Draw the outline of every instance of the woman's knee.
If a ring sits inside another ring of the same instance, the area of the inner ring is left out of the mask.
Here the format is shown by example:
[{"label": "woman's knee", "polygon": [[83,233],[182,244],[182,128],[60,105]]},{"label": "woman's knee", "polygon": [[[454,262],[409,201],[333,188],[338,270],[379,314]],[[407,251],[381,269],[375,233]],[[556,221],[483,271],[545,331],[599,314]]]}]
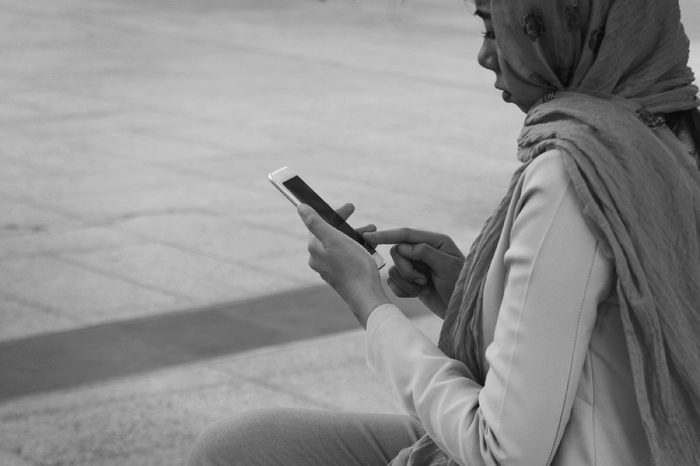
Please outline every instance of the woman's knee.
[{"label": "woman's knee", "polygon": [[277,410],[265,409],[241,413],[232,418],[217,422],[204,430],[197,439],[191,454],[189,464],[193,466],[215,466],[237,464],[252,464],[263,455],[265,444],[269,445],[274,439],[273,427],[279,415]]}]

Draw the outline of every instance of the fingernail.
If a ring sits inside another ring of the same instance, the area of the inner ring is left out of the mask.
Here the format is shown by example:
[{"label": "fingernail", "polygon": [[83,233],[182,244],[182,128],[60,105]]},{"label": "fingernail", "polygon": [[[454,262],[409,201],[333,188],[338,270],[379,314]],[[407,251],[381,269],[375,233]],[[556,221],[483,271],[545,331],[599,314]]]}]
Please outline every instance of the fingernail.
[{"label": "fingernail", "polygon": [[417,277],[419,278],[415,279],[415,282],[420,285],[423,286],[427,284],[427,279],[424,277]]},{"label": "fingernail", "polygon": [[399,243],[398,248],[399,253],[404,254],[409,254],[411,251],[411,246],[407,244],[400,244]]}]

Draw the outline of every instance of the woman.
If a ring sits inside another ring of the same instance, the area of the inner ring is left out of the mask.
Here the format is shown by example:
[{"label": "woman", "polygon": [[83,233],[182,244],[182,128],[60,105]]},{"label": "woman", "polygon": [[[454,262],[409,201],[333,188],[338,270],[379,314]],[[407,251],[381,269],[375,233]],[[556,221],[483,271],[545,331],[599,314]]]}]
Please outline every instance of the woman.
[{"label": "woman", "polygon": [[[384,231],[364,228],[367,241],[394,245],[388,284],[398,296],[417,296],[444,321],[438,349],[418,331],[384,295],[374,263],[362,248],[328,225],[314,211],[303,205],[298,210],[310,233],[310,265],[343,297],[367,332],[367,362],[398,397],[409,416],[380,416],[306,412],[258,413],[208,431],[196,447],[194,464],[357,464],[436,465],[449,464],[586,465],[700,464],[700,312],[700,172],[697,168],[700,127],[697,92],[688,63],[688,46],[676,0],[476,0],[477,12],[486,29],[478,63],[495,73],[503,98],[528,113],[517,147],[521,162],[507,193],[465,259],[450,238],[438,234],[407,229]],[[346,205],[339,212],[349,217],[353,206]]]}]

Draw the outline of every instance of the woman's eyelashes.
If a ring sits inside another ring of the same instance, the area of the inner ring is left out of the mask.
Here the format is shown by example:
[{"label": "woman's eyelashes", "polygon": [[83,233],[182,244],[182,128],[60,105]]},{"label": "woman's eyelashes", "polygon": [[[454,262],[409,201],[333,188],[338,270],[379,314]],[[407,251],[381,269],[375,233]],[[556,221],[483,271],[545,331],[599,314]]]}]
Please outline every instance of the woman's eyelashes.
[{"label": "woman's eyelashes", "polygon": [[482,35],[485,40],[494,40],[495,38],[495,33],[492,31],[484,31],[486,32],[482,32]]}]

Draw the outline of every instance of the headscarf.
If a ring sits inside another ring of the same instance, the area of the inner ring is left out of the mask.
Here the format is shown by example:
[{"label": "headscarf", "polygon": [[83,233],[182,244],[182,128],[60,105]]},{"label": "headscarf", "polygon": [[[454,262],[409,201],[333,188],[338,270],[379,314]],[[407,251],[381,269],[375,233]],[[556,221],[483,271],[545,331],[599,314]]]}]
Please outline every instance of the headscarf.
[{"label": "headscarf", "polygon": [[[684,111],[698,112],[693,72],[688,68],[689,42],[680,21],[678,0],[491,0],[491,12],[499,54],[499,64],[503,74],[550,92],[528,112],[518,144],[518,157],[523,163],[515,173],[507,193],[472,246],[447,309],[438,347],[448,356],[463,362],[479,383],[483,384],[481,320],[484,282],[502,230],[508,207],[520,175],[533,159],[549,149],[559,149],[591,227],[613,254],[621,315],[629,353],[637,401],[655,465],[700,464],[700,258],[700,174],[692,157],[666,125],[665,114]],[[391,465],[436,465],[455,464],[427,435],[400,453]],[[494,464],[493,459],[473,451],[474,464]]]}]

